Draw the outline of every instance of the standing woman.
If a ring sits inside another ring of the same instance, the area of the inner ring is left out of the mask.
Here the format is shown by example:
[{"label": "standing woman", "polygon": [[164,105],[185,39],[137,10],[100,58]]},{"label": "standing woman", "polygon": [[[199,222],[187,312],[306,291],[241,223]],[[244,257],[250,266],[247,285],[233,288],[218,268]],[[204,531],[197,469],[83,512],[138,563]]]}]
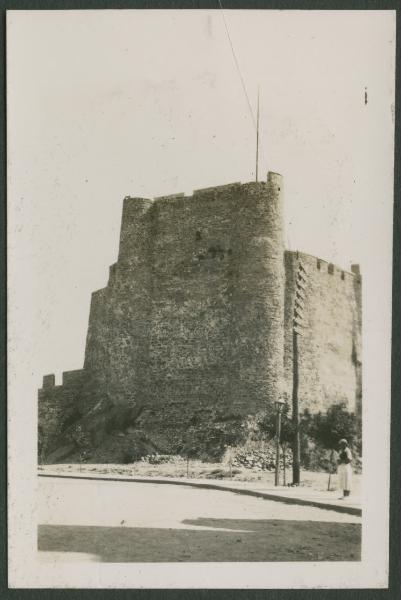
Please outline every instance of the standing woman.
[{"label": "standing woman", "polygon": [[339,442],[339,451],[338,466],[337,471],[339,479],[339,486],[343,491],[343,496],[339,499],[342,499],[350,495],[352,482],[352,469],[351,465],[352,459],[352,455],[350,450],[346,439],[341,439]]}]

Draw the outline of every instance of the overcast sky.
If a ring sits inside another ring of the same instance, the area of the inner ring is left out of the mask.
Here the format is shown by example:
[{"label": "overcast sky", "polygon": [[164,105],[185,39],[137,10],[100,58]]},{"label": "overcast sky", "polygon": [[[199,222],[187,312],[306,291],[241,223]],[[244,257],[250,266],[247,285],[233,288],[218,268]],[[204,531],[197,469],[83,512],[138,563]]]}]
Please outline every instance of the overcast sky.
[{"label": "overcast sky", "polygon": [[[19,325],[10,328],[10,342],[36,388],[43,374],[82,367],[91,292],[106,285],[109,267],[116,259],[123,196],[153,197],[238,181],[247,182],[255,177],[255,129],[250,109],[228,39],[222,11],[20,11],[8,13],[9,274],[10,319]],[[303,250],[349,269],[351,262],[360,262],[367,288],[378,290],[381,270],[391,248],[391,226],[395,23],[394,12],[225,11],[225,18],[241,75],[254,113],[258,84],[260,88],[260,179],[271,169],[285,177],[285,219],[287,248]]]}]

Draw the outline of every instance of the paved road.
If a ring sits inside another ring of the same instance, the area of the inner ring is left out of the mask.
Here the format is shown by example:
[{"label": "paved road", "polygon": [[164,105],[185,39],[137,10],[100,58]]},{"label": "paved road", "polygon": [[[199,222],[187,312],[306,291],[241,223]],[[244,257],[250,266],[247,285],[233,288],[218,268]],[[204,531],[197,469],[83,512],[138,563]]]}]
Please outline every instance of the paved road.
[{"label": "paved road", "polygon": [[100,481],[87,481],[40,478],[39,483],[39,514],[38,545],[40,557],[45,561],[76,560],[107,562],[258,561],[273,561],[360,560],[361,521],[358,517],[310,507],[290,505],[224,492],[169,485]]}]

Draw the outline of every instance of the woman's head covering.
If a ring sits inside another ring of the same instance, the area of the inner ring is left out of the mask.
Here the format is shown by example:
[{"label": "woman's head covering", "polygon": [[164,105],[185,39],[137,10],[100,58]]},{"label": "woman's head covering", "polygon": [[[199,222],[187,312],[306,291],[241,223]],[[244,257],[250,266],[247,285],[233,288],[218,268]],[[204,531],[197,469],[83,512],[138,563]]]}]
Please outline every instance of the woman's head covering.
[{"label": "woman's head covering", "polygon": [[339,445],[343,444],[348,445],[348,444],[347,440],[343,438],[343,440],[342,438],[339,442]]}]

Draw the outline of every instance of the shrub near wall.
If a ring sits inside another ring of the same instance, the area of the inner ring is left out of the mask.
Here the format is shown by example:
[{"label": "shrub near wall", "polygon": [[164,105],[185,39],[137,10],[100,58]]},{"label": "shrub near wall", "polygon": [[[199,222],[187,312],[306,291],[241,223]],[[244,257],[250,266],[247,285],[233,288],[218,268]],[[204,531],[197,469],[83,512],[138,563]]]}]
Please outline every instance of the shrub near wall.
[{"label": "shrub near wall", "polygon": [[195,457],[205,461],[220,461],[222,458],[228,446],[238,446],[246,440],[247,436],[247,427],[246,422],[242,416],[226,411],[211,411],[209,417],[188,428],[185,443],[179,454],[186,456]]},{"label": "shrub near wall", "polygon": [[326,413],[311,414],[306,410],[301,417],[301,458],[304,468],[319,471],[323,470],[329,472],[335,469],[338,457],[337,452],[339,439],[346,438],[353,455],[353,470],[360,473],[362,469],[362,441],[361,422],[357,415],[346,410],[346,404],[341,402],[331,406]]},{"label": "shrub near wall", "polygon": [[[357,415],[347,411],[345,403],[341,402],[331,406],[325,413],[311,414],[307,409],[301,416],[300,431],[301,453],[301,464],[302,468],[313,471],[320,471],[331,472],[335,470],[337,462],[337,454],[338,442],[342,437],[348,440],[353,456],[353,468],[355,472],[361,472],[362,466],[361,422]],[[253,439],[266,440],[272,449],[267,452],[272,455],[271,462],[275,462],[276,410],[273,405],[268,405],[265,412],[258,415],[255,420],[256,428],[253,433]],[[289,403],[284,406],[281,421],[281,449],[286,451],[286,462],[288,466],[292,462],[292,445],[295,433],[291,418]],[[250,465],[253,461],[250,451],[248,452]]]}]

